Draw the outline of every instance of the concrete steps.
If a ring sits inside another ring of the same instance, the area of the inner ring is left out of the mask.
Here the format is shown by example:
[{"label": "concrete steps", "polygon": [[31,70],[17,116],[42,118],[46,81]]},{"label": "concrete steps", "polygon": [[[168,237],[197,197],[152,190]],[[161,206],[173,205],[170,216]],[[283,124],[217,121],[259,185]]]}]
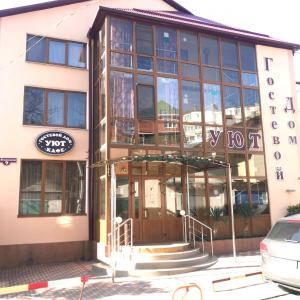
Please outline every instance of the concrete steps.
[{"label": "concrete steps", "polygon": [[128,275],[135,276],[149,276],[172,275],[196,271],[202,269],[210,267],[217,262],[217,257],[212,257],[207,253],[202,253],[197,249],[193,249],[190,244],[182,243],[178,243],[176,244],[152,245],[134,246],[132,250],[132,264]]}]

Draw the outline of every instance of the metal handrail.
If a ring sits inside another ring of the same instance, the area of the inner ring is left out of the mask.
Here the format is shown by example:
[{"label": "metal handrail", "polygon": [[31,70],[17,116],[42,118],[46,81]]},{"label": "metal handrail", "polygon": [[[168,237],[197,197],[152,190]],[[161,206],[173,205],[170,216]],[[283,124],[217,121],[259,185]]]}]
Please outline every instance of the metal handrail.
[{"label": "metal handrail", "polygon": [[[182,215],[183,233],[183,237],[185,242],[187,243],[188,241],[193,243],[194,248],[196,248],[196,237],[201,237],[202,250],[203,254],[205,249],[204,244],[204,228],[208,229],[210,232],[211,253],[212,257],[214,253],[213,248],[213,231],[211,227],[210,227],[198,220],[189,215]],[[201,229],[199,230],[195,227],[195,223],[201,226]]]},{"label": "metal handrail", "polygon": [[[120,224],[117,224],[115,230],[115,235],[114,235],[116,238],[114,242],[113,237],[112,231],[107,235],[108,239],[109,252],[108,250],[108,252],[110,256],[113,248],[117,252],[119,252],[123,246],[127,246],[132,247],[133,245],[133,218],[129,218]],[[124,229],[123,233],[120,232],[123,227]],[[115,243],[115,247],[113,247],[113,243]]]}]

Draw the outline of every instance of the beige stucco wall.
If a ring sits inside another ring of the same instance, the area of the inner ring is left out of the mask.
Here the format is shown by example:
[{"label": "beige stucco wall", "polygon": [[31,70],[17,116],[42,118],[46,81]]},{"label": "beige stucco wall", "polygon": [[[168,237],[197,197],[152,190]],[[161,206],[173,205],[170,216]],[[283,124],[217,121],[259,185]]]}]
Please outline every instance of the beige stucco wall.
[{"label": "beige stucco wall", "polygon": [[[88,42],[86,35],[93,22],[98,10],[99,5],[112,7],[143,8],[148,8],[149,2],[145,1],[105,0],[101,1],[89,1],[82,3],[1,18],[0,23],[0,128],[0,157],[10,157],[17,158],[17,163],[6,166],[0,163],[0,245],[88,240],[88,216],[18,218],[20,163],[21,159],[50,159],[73,160],[86,160],[88,153],[88,130],[60,128],[75,138],[75,148],[67,154],[61,157],[51,157],[43,154],[36,149],[34,142],[36,137],[42,132],[56,128],[41,126],[22,126],[23,110],[23,102],[24,86],[34,86],[46,88],[88,92],[88,71],[73,68],[26,62],[25,60],[26,40],[26,33],[84,42]],[[161,0],[151,0],[151,9],[175,10]]]},{"label": "beige stucco wall", "polygon": [[[299,116],[296,95],[296,87],[294,75],[292,51],[264,46],[257,46],[257,57],[261,100],[266,159],[266,165],[268,180],[270,207],[272,224],[279,218],[285,215],[287,206],[300,203],[300,198],[299,145],[300,141],[299,128]],[[293,97],[293,101],[296,112],[292,113],[289,109],[286,113],[284,109],[287,103],[286,97]],[[283,180],[276,180],[276,168],[281,167],[283,172]],[[298,144],[290,144],[287,136],[297,136],[297,140]],[[269,61],[269,72],[265,67],[265,57],[272,58],[273,62]],[[296,128],[292,129],[288,127],[288,121],[294,121],[296,124]],[[273,157],[276,151],[281,152],[281,159],[277,160]],[[278,136],[281,144],[273,144],[273,136]],[[276,107],[275,115],[271,113],[270,105]],[[277,121],[277,129],[273,129],[271,125],[273,121]],[[267,78],[271,77],[274,81],[273,85],[268,84]],[[274,100],[269,99],[269,92],[274,92]],[[292,193],[286,190],[294,190]]]}]

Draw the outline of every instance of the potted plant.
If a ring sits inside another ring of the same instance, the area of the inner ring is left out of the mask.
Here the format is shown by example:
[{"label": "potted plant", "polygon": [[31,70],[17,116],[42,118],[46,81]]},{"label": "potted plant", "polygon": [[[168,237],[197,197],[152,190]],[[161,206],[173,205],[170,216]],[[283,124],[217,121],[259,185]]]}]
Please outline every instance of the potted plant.
[{"label": "potted plant", "polygon": [[249,236],[251,235],[250,224],[251,217],[253,216],[253,211],[249,204],[247,203],[242,203],[244,204],[240,204],[236,205],[234,210],[235,216],[235,229],[237,237],[244,237]]},{"label": "potted plant", "polygon": [[226,212],[224,208],[218,207],[211,207],[209,213],[209,215],[212,221],[213,234],[215,239],[222,239],[227,238],[229,234],[228,217],[226,216]]}]

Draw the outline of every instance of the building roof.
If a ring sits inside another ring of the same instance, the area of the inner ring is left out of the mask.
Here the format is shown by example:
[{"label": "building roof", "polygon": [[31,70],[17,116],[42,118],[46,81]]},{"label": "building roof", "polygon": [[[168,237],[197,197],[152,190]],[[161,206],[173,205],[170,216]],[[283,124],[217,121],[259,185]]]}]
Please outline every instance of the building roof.
[{"label": "building roof", "polygon": [[[1,10],[0,11],[0,17],[4,17],[9,16],[25,13],[42,10],[52,8],[68,5],[73,4],[91,1],[89,0],[54,0],[56,1],[52,1],[41,3],[17,7]],[[161,0],[168,4],[172,7],[181,12],[192,15],[192,13],[182,6],[177,3],[176,1],[170,0]]]},{"label": "building roof", "polygon": [[132,9],[110,8],[100,6],[99,10],[93,25],[87,36],[91,36],[99,30],[105,16],[108,15],[112,15],[121,16],[136,19],[145,19],[158,24],[164,24],[184,28],[184,29],[195,30],[205,33],[220,36],[227,38],[236,39],[250,43],[258,44],[281,48],[290,49],[295,51],[300,49],[300,45],[298,44],[287,42],[273,38],[268,35],[245,30],[229,26],[210,20],[180,11],[158,11],[152,10]]}]

